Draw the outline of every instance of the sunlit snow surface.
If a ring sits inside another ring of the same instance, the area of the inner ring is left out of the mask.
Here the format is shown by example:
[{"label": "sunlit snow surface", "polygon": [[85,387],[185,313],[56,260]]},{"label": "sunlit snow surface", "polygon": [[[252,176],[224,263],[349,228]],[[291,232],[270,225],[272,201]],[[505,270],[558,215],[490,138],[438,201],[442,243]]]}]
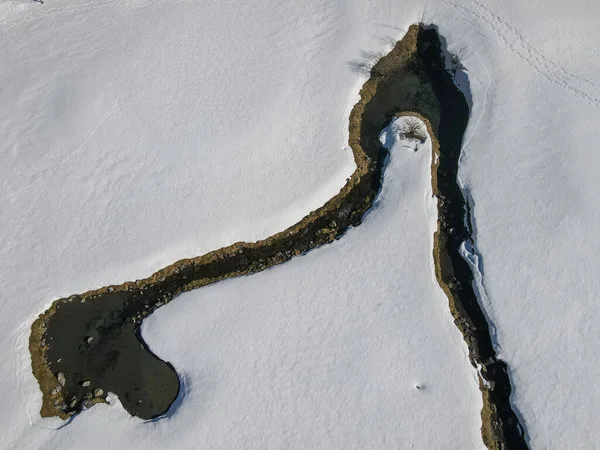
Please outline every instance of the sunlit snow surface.
[{"label": "sunlit snow surface", "polygon": [[[153,2],[47,0],[45,4],[0,0],[0,253],[2,380],[2,427],[8,448],[244,447],[469,448],[477,446],[480,400],[462,342],[448,315],[447,303],[430,277],[431,216],[427,214],[427,152],[394,148],[381,199],[362,225],[336,243],[262,274],[230,281],[184,295],[149,319],[143,333],[158,355],[172,362],[185,380],[185,395],[172,416],[149,424],[131,418],[119,407],[95,406],[58,431],[36,417],[40,393],[30,371],[27,341],[30,323],[54,298],[145,276],[178,258],[197,255],[239,240],[256,240],[288,226],[335,194],[355,168],[345,144],[348,112],[364,79],[351,68],[387,49],[409,24],[422,18],[422,2],[377,1],[280,3],[211,1]],[[465,143],[460,179],[473,199],[477,250],[482,262],[484,305],[497,331],[499,354],[512,368],[514,399],[535,448],[592,448],[600,439],[596,407],[600,399],[595,383],[600,367],[599,283],[597,174],[600,164],[597,148],[600,102],[598,9],[594,2],[524,2],[428,1],[424,20],[437,23],[451,50],[466,48],[463,60],[472,92],[473,112]]]}]

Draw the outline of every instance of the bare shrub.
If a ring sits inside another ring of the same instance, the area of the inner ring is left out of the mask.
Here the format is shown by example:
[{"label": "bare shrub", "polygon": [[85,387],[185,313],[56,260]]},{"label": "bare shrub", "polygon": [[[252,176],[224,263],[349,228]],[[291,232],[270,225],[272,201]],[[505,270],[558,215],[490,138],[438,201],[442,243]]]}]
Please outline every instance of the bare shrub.
[{"label": "bare shrub", "polygon": [[427,137],[419,120],[415,118],[407,118],[401,130],[400,135],[401,139],[415,140],[422,144],[425,142]]},{"label": "bare shrub", "polygon": [[370,76],[372,73],[373,68],[376,64],[384,55],[382,52],[362,51],[360,53],[361,58],[350,61],[348,65],[353,72],[358,74]]}]

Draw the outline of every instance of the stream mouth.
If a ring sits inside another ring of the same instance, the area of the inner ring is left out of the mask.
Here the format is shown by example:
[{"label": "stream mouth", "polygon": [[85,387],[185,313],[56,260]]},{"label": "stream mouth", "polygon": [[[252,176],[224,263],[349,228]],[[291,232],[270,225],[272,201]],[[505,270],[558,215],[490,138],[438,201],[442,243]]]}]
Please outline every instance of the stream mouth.
[{"label": "stream mouth", "polygon": [[33,323],[29,342],[33,371],[43,395],[42,416],[66,419],[95,404],[105,402],[108,391],[115,393],[130,414],[147,420],[165,415],[180,393],[180,381],[174,367],[153,354],[143,340],[139,328],[146,317],[181,293],[229,278],[256,273],[289,260],[342,237],[350,226],[359,226],[365,213],[370,210],[380,190],[388,152],[379,141],[380,131],[399,114],[417,115],[426,124],[433,143],[432,189],[438,200],[439,227],[434,237],[434,256],[438,281],[448,297],[453,316],[467,343],[472,364],[480,368],[480,387],[484,400],[482,435],[488,448],[526,448],[521,427],[509,403],[510,385],[505,364],[496,358],[491,342],[487,323],[472,288],[473,274],[460,253],[460,245],[471,237],[465,223],[465,203],[457,182],[458,160],[470,111],[464,96],[455,85],[443,59],[443,49],[436,29],[413,25],[390,53],[375,63],[350,115],[349,140],[357,168],[339,194],[292,226],[264,240],[251,243],[240,242],[195,258],[180,260],[145,279],[107,287],[58,300]]}]

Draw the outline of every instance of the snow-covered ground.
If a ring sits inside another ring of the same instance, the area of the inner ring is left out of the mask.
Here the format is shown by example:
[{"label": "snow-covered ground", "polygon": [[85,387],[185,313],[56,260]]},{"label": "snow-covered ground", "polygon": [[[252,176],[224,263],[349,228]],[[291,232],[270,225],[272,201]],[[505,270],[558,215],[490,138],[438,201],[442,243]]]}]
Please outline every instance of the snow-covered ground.
[{"label": "snow-covered ground", "polygon": [[[335,194],[355,167],[345,145],[348,113],[363,80],[348,64],[371,53],[384,52],[409,24],[421,19],[425,2],[380,0],[341,2],[123,1],[49,0],[43,5],[23,1],[0,0],[0,292],[0,348],[6,358],[0,367],[2,407],[0,419],[8,448],[120,447],[167,443],[174,447],[314,447],[469,448],[479,445],[477,412],[480,402],[460,336],[450,321],[445,300],[432,283],[430,268],[430,217],[425,215],[426,189],[423,152],[394,151],[379,205],[363,224],[332,245],[264,273],[226,282],[185,295],[150,318],[143,331],[151,346],[186,377],[186,395],[173,417],[142,424],[118,408],[94,407],[57,432],[35,418],[37,388],[29,369],[26,342],[31,321],[52,299],[108,284],[142,277],[171,262],[241,240],[256,240],[288,226]],[[535,448],[593,448],[600,438],[596,407],[600,400],[595,381],[600,371],[598,305],[600,260],[594,231],[599,223],[597,129],[600,117],[600,30],[595,25],[600,11],[594,2],[432,0],[426,2],[425,20],[438,24],[452,51],[466,48],[463,64],[467,67],[474,105],[460,175],[472,197],[486,294],[483,303],[495,326],[501,356],[511,367],[515,402]]]},{"label": "snow-covered ground", "polygon": [[[581,1],[579,6],[570,4],[568,17],[555,16],[564,27],[557,29],[547,14],[531,20],[531,31],[524,27],[525,18],[514,19],[514,26],[521,29],[521,38],[503,24],[497,37],[486,30],[486,34],[503,52],[491,48],[484,53],[487,40],[474,31],[467,36],[475,50],[465,63],[469,68],[474,95],[474,111],[470,139],[462,160],[461,180],[471,193],[476,227],[476,245],[481,258],[484,288],[483,304],[497,332],[498,356],[507,362],[511,370],[514,402],[528,431],[532,448],[562,449],[571,448],[591,449],[600,446],[600,421],[596,413],[600,395],[596,381],[600,373],[600,302],[600,244],[596,231],[600,222],[600,203],[598,199],[600,160],[598,145],[600,113],[600,54],[597,49],[600,38],[595,24],[600,10],[586,9]],[[545,36],[539,28],[547,28]]]}]

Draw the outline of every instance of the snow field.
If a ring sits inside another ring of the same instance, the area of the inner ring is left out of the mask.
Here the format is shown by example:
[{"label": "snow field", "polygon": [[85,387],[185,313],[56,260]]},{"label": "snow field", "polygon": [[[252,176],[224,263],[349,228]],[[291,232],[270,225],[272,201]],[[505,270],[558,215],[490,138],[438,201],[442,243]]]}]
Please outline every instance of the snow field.
[{"label": "snow field", "polygon": [[[143,2],[47,0],[45,4],[0,0],[0,143],[2,194],[0,198],[0,346],[6,358],[0,370],[6,407],[0,412],[7,448],[149,445],[180,439],[181,448],[228,443],[238,447],[342,443],[359,447],[375,442],[385,448],[400,442],[464,449],[479,445],[476,414],[480,403],[459,334],[453,330],[444,300],[428,293],[422,263],[431,256],[429,241],[419,241],[408,231],[425,201],[425,186],[407,174],[386,180],[378,209],[339,242],[260,275],[234,280],[183,296],[153,317],[143,331],[153,347],[185,376],[187,395],[172,417],[148,424],[137,421],[118,408],[95,407],[56,433],[30,413],[39,393],[28,368],[27,339],[30,322],[52,299],[108,284],[142,277],[171,262],[241,240],[255,240],[285,228],[335,194],[355,167],[345,146],[348,111],[362,82],[347,64],[367,52],[381,52],[424,12],[422,2],[372,1],[347,4],[207,1]],[[600,395],[594,384],[598,373],[598,247],[594,232],[598,224],[596,128],[600,95],[597,6],[587,1],[563,2],[437,1],[427,2],[425,20],[437,23],[451,50],[467,46],[464,61],[472,94],[472,114],[459,175],[473,198],[477,249],[481,259],[486,311],[496,329],[500,355],[511,367],[515,404],[523,418],[533,448],[594,448],[600,440],[595,410]],[[362,241],[375,238],[374,226],[387,245],[374,256]],[[393,224],[387,195],[398,195],[403,220]],[[454,417],[439,416],[439,402],[456,405]],[[381,292],[382,307],[357,300]],[[387,176],[393,177],[398,154],[395,149]]]}]

